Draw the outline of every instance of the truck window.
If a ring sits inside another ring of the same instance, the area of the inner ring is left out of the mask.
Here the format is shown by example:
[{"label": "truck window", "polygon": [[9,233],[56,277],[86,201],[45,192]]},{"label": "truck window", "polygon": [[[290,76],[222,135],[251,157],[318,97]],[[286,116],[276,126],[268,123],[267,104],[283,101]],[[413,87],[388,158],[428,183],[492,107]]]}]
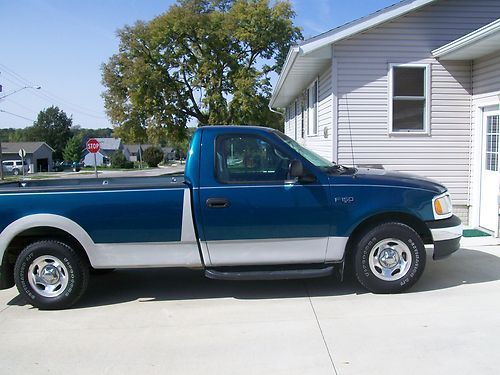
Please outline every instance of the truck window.
[{"label": "truck window", "polygon": [[233,136],[222,136],[217,138],[216,145],[216,176],[219,181],[225,183],[258,182],[286,181],[290,159],[267,141],[257,136],[251,135],[235,135]]}]

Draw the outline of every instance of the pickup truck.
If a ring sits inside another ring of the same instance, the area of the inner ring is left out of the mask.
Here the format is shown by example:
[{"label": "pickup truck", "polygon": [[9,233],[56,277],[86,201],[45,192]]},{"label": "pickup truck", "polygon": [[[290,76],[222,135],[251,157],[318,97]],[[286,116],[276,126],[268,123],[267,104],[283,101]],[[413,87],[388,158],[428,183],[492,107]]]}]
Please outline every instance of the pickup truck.
[{"label": "pickup truck", "polygon": [[67,308],[77,302],[87,287],[89,271],[103,269],[159,267],[182,267],[202,269],[208,278],[231,280],[311,278],[342,273],[345,265],[351,267],[359,282],[373,293],[397,293],[410,288],[421,276],[426,263],[426,244],[433,244],[433,259],[444,258],[459,249],[462,227],[460,220],[452,214],[452,204],[446,188],[438,183],[414,176],[377,169],[352,168],[333,163],[310,151],[280,132],[269,128],[244,126],[211,126],[197,129],[191,142],[184,176],[170,176],[127,178],[20,181],[0,186],[0,288],[17,287],[21,296],[32,305],[41,309]]}]

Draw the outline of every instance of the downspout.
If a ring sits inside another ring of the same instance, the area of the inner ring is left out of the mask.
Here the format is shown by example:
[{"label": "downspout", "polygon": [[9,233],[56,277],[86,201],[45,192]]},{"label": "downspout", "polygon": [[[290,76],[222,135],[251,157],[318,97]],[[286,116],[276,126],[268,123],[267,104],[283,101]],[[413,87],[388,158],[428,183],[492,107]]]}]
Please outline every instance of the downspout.
[{"label": "downspout", "polygon": [[268,105],[269,110],[272,112],[280,115],[283,116],[285,115],[285,112],[281,112],[273,109],[271,106],[272,105]]},{"label": "downspout", "polygon": [[[471,225],[471,205],[473,208],[472,199],[472,169],[474,146],[473,128],[472,123],[473,119],[474,93],[474,86],[473,63],[473,59],[470,62],[470,88],[471,92],[470,96],[469,117],[469,151],[468,186],[468,210],[467,214],[468,224]],[[474,125],[478,126],[477,124]]]}]

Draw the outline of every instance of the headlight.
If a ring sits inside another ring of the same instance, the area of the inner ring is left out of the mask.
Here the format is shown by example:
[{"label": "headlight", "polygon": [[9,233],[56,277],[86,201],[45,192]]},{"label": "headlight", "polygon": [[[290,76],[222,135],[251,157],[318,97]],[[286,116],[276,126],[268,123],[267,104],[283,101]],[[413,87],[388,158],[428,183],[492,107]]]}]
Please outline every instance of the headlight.
[{"label": "headlight", "polygon": [[450,195],[446,193],[433,199],[433,207],[434,215],[435,219],[440,219],[450,217],[452,214],[452,205]]}]

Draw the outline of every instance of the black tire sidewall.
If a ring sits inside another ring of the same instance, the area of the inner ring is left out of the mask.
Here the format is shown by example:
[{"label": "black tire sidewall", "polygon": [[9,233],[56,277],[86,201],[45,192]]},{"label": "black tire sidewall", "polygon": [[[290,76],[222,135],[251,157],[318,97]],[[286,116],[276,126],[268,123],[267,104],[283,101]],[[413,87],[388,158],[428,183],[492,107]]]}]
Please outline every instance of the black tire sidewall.
[{"label": "black tire sidewall", "polygon": [[[354,260],[356,276],[361,284],[369,290],[375,293],[396,293],[404,291],[414,285],[420,277],[425,267],[426,257],[426,253],[424,245],[420,237],[413,229],[406,225],[399,223],[384,223],[370,230],[363,235],[358,243]],[[378,278],[371,270],[369,264],[369,256],[372,249],[379,241],[390,238],[395,238],[405,243],[408,247],[412,256],[410,268],[402,278],[394,281],[386,281]]]},{"label": "black tire sidewall", "polygon": [[[62,309],[72,306],[80,297],[86,288],[88,280],[88,269],[84,267],[78,255],[67,245],[58,241],[48,240],[33,243],[27,246],[20,254],[16,262],[14,270],[14,276],[16,285],[19,292],[30,304],[41,309]],[[31,286],[28,280],[28,276],[29,268],[32,262],[39,257],[46,255],[53,256],[59,259],[64,265],[68,272],[68,283],[63,293],[55,297],[46,297],[39,294]]]}]

